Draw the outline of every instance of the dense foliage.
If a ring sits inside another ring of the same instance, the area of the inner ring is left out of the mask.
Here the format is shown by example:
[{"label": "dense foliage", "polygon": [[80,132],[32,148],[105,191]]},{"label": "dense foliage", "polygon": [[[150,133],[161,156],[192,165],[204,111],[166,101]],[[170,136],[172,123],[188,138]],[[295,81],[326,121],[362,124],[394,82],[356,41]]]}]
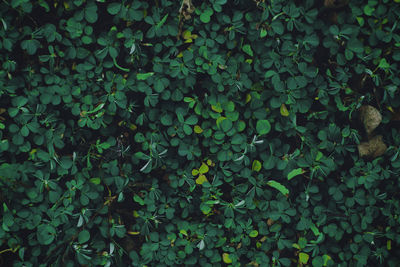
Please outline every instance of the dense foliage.
[{"label": "dense foliage", "polygon": [[[104,266],[346,266],[399,266],[400,230],[400,93],[400,5],[398,0],[340,1],[304,0],[205,0],[201,1],[141,0],[106,1],[82,0],[49,1],[6,0],[0,2],[0,198],[0,263],[16,266]],[[372,131],[365,125],[366,115],[360,119],[360,109],[377,110],[379,121]],[[359,150],[358,144],[376,139],[386,145],[381,153],[367,146],[366,158]]]}]

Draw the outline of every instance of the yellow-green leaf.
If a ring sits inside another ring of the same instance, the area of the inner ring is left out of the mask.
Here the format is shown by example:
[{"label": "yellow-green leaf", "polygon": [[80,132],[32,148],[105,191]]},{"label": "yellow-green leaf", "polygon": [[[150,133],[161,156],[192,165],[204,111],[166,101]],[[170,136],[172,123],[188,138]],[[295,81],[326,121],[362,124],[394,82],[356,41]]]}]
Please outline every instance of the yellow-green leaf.
[{"label": "yellow-green leaf", "polygon": [[282,104],[280,108],[280,111],[281,115],[286,117],[289,116],[289,112],[285,104]]},{"label": "yellow-green leaf", "polygon": [[191,37],[192,35],[190,31],[186,30],[185,30],[182,35],[185,40],[185,43],[191,43],[193,41]]},{"label": "yellow-green leaf", "polygon": [[129,126],[130,130],[135,131],[137,129],[137,125],[130,123]]},{"label": "yellow-green leaf", "polygon": [[316,159],[314,160],[318,161],[323,157],[323,153],[319,151],[317,153]]},{"label": "yellow-green leaf", "polygon": [[289,192],[289,190],[284,186],[278,182],[273,180],[271,180],[267,182],[268,185],[276,189],[282,193],[283,195],[288,196]]},{"label": "yellow-green leaf", "polygon": [[331,258],[329,255],[326,254],[324,255],[323,256],[324,265],[322,266],[327,266],[329,260],[330,262]]},{"label": "yellow-green leaf", "polygon": [[246,104],[251,101],[251,97],[252,98],[250,94],[248,94],[247,93],[245,102]]},{"label": "yellow-green leaf", "polygon": [[199,174],[199,171],[197,169],[193,169],[192,171],[192,175],[195,176]]},{"label": "yellow-green leaf", "polygon": [[220,117],[216,120],[216,124],[219,129],[220,127],[220,125],[222,121],[226,119],[227,118],[222,116]]},{"label": "yellow-green leaf", "polygon": [[99,177],[95,177],[97,178],[91,178],[90,181],[91,182],[94,184],[98,185],[98,183],[99,185],[101,181]]},{"label": "yellow-green leaf", "polygon": [[151,72],[147,73],[137,73],[137,80],[145,80],[154,75],[154,72]]},{"label": "yellow-green leaf", "polygon": [[305,253],[301,252],[299,254],[299,259],[300,263],[304,264],[308,264],[307,263],[309,259],[309,255]]},{"label": "yellow-green leaf", "polygon": [[182,234],[186,236],[188,236],[188,234],[186,230],[185,229],[181,229],[180,232]]},{"label": "yellow-green leaf", "polygon": [[221,113],[223,111],[220,103],[215,104],[217,105],[211,105],[212,110],[218,113]]},{"label": "yellow-green leaf", "polygon": [[128,231],[127,233],[131,235],[138,235],[141,233],[139,232]]},{"label": "yellow-green leaf", "polygon": [[260,161],[256,160],[254,160],[252,166],[252,170],[255,171],[259,172],[261,169],[262,165]]},{"label": "yellow-green leaf", "polygon": [[222,257],[224,262],[225,263],[230,264],[228,263],[232,263],[232,261],[229,254],[227,253],[223,253]]},{"label": "yellow-green leaf", "polygon": [[249,236],[253,238],[258,236],[258,231],[256,230],[254,230],[250,232],[249,235]]},{"label": "yellow-green leaf", "polygon": [[199,172],[200,174],[204,174],[208,172],[209,171],[209,167],[204,163],[203,162],[200,168],[199,167]]},{"label": "yellow-green leaf", "polygon": [[194,132],[198,134],[199,134],[203,132],[203,130],[199,125],[195,125],[194,128]]},{"label": "yellow-green leaf", "polygon": [[296,169],[295,169],[289,172],[287,177],[288,179],[289,180],[290,180],[296,176],[304,173],[303,169],[302,168],[298,168]]},{"label": "yellow-green leaf", "polygon": [[195,180],[197,184],[202,185],[200,184],[204,184],[203,183],[208,181],[205,175],[201,174],[202,175],[198,175],[200,176]]}]

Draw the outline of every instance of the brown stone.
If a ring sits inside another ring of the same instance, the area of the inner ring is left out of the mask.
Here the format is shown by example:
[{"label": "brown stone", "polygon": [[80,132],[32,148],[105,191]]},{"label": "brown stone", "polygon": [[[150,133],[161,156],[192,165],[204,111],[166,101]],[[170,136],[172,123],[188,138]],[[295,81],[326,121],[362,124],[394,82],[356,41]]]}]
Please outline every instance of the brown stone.
[{"label": "brown stone", "polygon": [[364,142],[358,145],[358,149],[360,157],[364,157],[373,158],[373,159],[380,156],[384,154],[387,148],[386,144],[383,141],[383,136],[379,135],[372,138],[367,142]]},{"label": "brown stone", "polygon": [[373,131],[378,127],[382,120],[382,116],[379,111],[374,107],[369,105],[365,105],[359,108],[361,120],[365,128],[367,135],[370,136]]}]

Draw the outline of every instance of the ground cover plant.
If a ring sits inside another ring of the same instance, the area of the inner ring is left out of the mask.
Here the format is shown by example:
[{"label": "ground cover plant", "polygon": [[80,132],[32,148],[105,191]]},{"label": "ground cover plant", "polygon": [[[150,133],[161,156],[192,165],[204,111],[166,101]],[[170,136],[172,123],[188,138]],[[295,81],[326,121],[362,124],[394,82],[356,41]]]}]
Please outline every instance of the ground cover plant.
[{"label": "ground cover plant", "polygon": [[5,0],[0,2],[0,224],[0,265],[11,266],[367,266],[400,266],[400,230],[400,72],[400,4],[398,0],[340,1],[324,0],[148,0],[107,1],[103,0]]}]

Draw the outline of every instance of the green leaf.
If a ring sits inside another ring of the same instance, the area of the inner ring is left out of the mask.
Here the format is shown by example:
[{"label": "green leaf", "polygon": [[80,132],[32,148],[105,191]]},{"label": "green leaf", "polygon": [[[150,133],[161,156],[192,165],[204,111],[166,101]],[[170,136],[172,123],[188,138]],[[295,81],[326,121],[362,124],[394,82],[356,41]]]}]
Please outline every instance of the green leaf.
[{"label": "green leaf", "polygon": [[37,227],[37,233],[36,231],[38,242],[42,245],[48,245],[52,243],[55,238],[56,233],[56,229],[52,226],[47,224],[42,224]]},{"label": "green leaf", "polygon": [[21,42],[21,48],[25,50],[26,50],[29,55],[34,55],[39,47],[40,47],[40,42],[38,40],[32,39],[30,40],[25,40]]},{"label": "green leaf", "polygon": [[257,133],[261,135],[269,133],[271,129],[271,126],[268,120],[258,120],[256,125],[256,129]]},{"label": "green leaf", "polygon": [[368,15],[366,16],[371,16],[375,10],[375,8],[368,5],[365,5],[363,11],[364,9],[364,14]]},{"label": "green leaf", "polygon": [[100,184],[101,180],[99,177],[94,177],[96,178],[92,178],[91,177],[90,182],[97,185]]},{"label": "green leaf", "polygon": [[121,8],[121,4],[119,3],[110,3],[112,4],[108,5],[107,10],[111,15],[115,15],[120,12]]},{"label": "green leaf", "polygon": [[162,27],[162,26],[166,21],[168,17],[168,14],[166,14],[163,18],[156,26],[156,28],[158,28]]},{"label": "green leaf", "polygon": [[228,119],[224,119],[220,124],[221,128],[224,132],[228,132],[232,127],[233,125],[232,121]]},{"label": "green leaf", "polygon": [[273,70],[268,70],[265,74],[265,78],[269,78],[275,75],[277,75],[277,73]]},{"label": "green leaf", "polygon": [[249,55],[249,56],[253,57],[253,52],[250,45],[248,44],[247,44],[242,47],[243,51]]},{"label": "green leaf", "polygon": [[22,127],[20,132],[23,137],[27,137],[29,134],[29,130],[27,126],[26,125],[22,126]]},{"label": "green leaf", "polygon": [[18,114],[19,110],[18,108],[10,107],[8,110],[9,115],[10,117],[14,117]]},{"label": "green leaf", "polygon": [[288,196],[289,192],[289,190],[284,186],[278,182],[273,180],[271,180],[267,182],[267,186],[268,185],[276,189],[282,193],[283,195]]},{"label": "green leaf", "polygon": [[137,80],[145,80],[154,75],[154,72],[150,72],[148,73],[138,73],[137,76]]},{"label": "green leaf", "polygon": [[353,38],[354,39],[350,39],[347,44],[347,48],[356,53],[362,53],[364,50],[363,43],[357,39]]},{"label": "green leaf", "polygon": [[183,130],[186,135],[191,135],[193,131],[193,129],[191,128],[192,127],[186,124],[183,125]]},{"label": "green leaf", "polygon": [[303,169],[302,168],[299,168],[295,169],[289,172],[287,176],[288,180],[290,180],[296,176],[304,173]]},{"label": "green leaf", "polygon": [[267,36],[267,30],[263,28],[260,30],[260,38],[262,38],[266,36]]},{"label": "green leaf", "polygon": [[385,58],[382,58],[379,63],[378,67],[382,69],[386,70],[390,68],[390,65]]},{"label": "green leaf", "polygon": [[208,8],[202,12],[200,16],[200,20],[204,23],[209,23],[211,19],[211,15],[213,14],[213,10],[210,8]]},{"label": "green leaf", "polygon": [[169,114],[164,114],[166,115],[162,115],[160,120],[163,125],[167,126],[171,126],[173,124],[173,120],[171,115]]},{"label": "green leaf", "polygon": [[194,125],[198,122],[198,118],[194,115],[190,115],[185,121],[186,124],[190,125]]},{"label": "green leaf", "polygon": [[284,31],[284,27],[282,23],[279,21],[275,21],[271,23],[271,26],[274,32],[279,35],[282,35]]},{"label": "green leaf", "polygon": [[78,241],[80,244],[84,244],[85,243],[90,239],[90,235],[89,231],[85,230],[83,230],[79,233],[78,237]]},{"label": "green leaf", "polygon": [[97,7],[94,3],[89,3],[85,9],[85,16],[86,20],[90,23],[94,23],[96,22],[98,18],[97,11]]}]

